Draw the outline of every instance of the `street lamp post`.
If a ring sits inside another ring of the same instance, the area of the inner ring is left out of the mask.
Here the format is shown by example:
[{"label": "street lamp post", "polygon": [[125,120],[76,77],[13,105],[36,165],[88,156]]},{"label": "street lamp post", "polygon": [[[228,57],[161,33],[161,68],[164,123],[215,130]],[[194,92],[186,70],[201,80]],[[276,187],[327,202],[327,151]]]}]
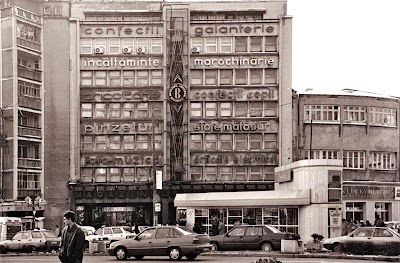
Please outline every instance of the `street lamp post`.
[{"label": "street lamp post", "polygon": [[36,210],[36,205],[39,209],[41,200],[40,196],[36,196],[32,201],[32,198],[29,196],[28,195],[25,199],[28,205],[32,210],[33,217],[32,228],[33,229],[35,229]]}]

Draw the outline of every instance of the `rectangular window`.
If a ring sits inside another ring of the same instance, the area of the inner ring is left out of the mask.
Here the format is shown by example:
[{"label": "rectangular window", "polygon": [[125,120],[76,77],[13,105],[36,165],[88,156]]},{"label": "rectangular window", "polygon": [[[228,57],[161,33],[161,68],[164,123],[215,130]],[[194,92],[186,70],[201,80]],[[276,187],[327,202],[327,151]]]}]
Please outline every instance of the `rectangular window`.
[{"label": "rectangular window", "polygon": [[221,37],[220,40],[220,52],[223,53],[232,53],[233,47],[232,38],[230,37]]},{"label": "rectangular window", "polygon": [[210,182],[217,181],[217,167],[205,167],[205,181]]},{"label": "rectangular window", "polygon": [[246,102],[235,102],[235,117],[244,118],[242,117],[247,117],[248,107],[248,103]]},{"label": "rectangular window", "polygon": [[233,150],[233,135],[231,134],[221,134],[220,137],[220,150]]},{"label": "rectangular window", "polygon": [[149,83],[149,71],[145,70],[140,70],[138,71],[137,72],[137,85],[148,85]]},{"label": "rectangular window", "polygon": [[220,167],[220,175],[221,181],[232,181],[233,179],[232,167]]},{"label": "rectangular window", "polygon": [[202,167],[193,167],[189,168],[191,169],[191,180],[194,181],[202,181]]},{"label": "rectangular window", "polygon": [[122,47],[124,48],[128,48],[129,50],[129,48],[133,51],[135,46],[134,45],[134,39],[132,38],[123,38],[122,41]]},{"label": "rectangular window", "polygon": [[93,105],[90,103],[82,103],[81,113],[81,117],[84,118],[91,118],[93,117],[92,108]]},{"label": "rectangular window", "polygon": [[365,169],[365,152],[363,151],[343,151],[343,167],[347,169]]},{"label": "rectangular window", "polygon": [[95,136],[95,150],[98,151],[107,150],[107,137],[105,136]]},{"label": "rectangular window", "polygon": [[123,182],[134,182],[135,180],[135,168],[123,168]]},{"label": "rectangular window", "polygon": [[277,103],[275,102],[264,102],[264,116],[267,117],[276,117],[277,115]]},{"label": "rectangular window", "polygon": [[215,134],[206,134],[205,137],[205,150],[217,150],[217,135]]},{"label": "rectangular window", "polygon": [[94,38],[94,47],[95,49],[100,48],[104,50],[106,49],[106,39],[104,38]]},{"label": "rectangular window", "polygon": [[233,70],[220,70],[220,85],[232,85],[233,83]]},{"label": "rectangular window", "polygon": [[246,85],[247,83],[247,69],[236,69],[235,72],[235,84],[238,85]]},{"label": "rectangular window", "polygon": [[249,135],[250,145],[250,150],[261,150],[262,148],[262,135],[260,134],[251,134]]},{"label": "rectangular window", "polygon": [[194,117],[202,117],[202,103],[200,102],[191,102],[191,116]]},{"label": "rectangular window", "polygon": [[243,167],[243,166],[241,167],[235,167],[234,170],[235,168],[234,180],[237,181],[247,181],[247,167]]},{"label": "rectangular window", "polygon": [[208,85],[217,85],[217,75],[218,71],[216,70],[206,70],[205,73],[205,84]]},{"label": "rectangular window", "polygon": [[[148,43],[149,39],[147,38],[138,38],[137,41],[137,48],[136,53],[147,53],[148,49]],[[139,52],[140,51],[142,52]]]},{"label": "rectangular window", "polygon": [[383,170],[395,170],[396,168],[396,155],[395,153],[385,152],[370,152],[369,155],[369,167],[370,169]]},{"label": "rectangular window", "polygon": [[254,36],[256,37],[250,37],[250,52],[261,52],[262,50],[262,37]]},{"label": "rectangular window", "polygon": [[142,103],[137,103],[137,117],[140,118],[147,118],[149,115],[149,104],[146,102],[140,102]]},{"label": "rectangular window", "polygon": [[151,85],[162,85],[162,70],[152,70],[151,73]]},{"label": "rectangular window", "polygon": [[241,151],[246,150],[248,149],[247,138],[247,134],[235,134],[235,150]]},{"label": "rectangular window", "polygon": [[162,39],[160,38],[151,38],[151,51],[149,51],[153,54],[161,54],[162,52]]},{"label": "rectangular window", "polygon": [[109,54],[119,54],[121,53],[120,46],[121,46],[120,39],[118,38],[109,38]]},{"label": "rectangular window", "polygon": [[107,86],[107,76],[106,71],[95,71],[95,76],[94,74],[95,82],[95,86]]},{"label": "rectangular window", "polygon": [[262,179],[262,167],[260,166],[253,166],[251,167],[250,168],[250,181],[261,181]]},{"label": "rectangular window", "polygon": [[396,122],[397,114],[396,109],[385,108],[375,107],[370,107],[370,117],[369,121],[371,125],[395,127],[397,126],[397,120]]},{"label": "rectangular window", "polygon": [[81,181],[86,182],[90,182],[91,184],[93,177],[93,169],[91,168],[81,168]]},{"label": "rectangular window", "polygon": [[265,84],[277,84],[277,70],[275,69],[265,69]]},{"label": "rectangular window", "polygon": [[264,149],[267,150],[275,150],[277,147],[277,135],[275,134],[264,134]]},{"label": "rectangular window", "polygon": [[258,85],[262,84],[262,69],[250,69],[250,84],[253,85]]},{"label": "rectangular window", "polygon": [[321,122],[338,122],[340,114],[339,113],[339,106],[333,105],[304,105],[304,120],[307,121],[312,121],[310,120]]},{"label": "rectangular window", "polygon": [[261,102],[250,102],[250,117],[262,117],[263,111],[263,103]]},{"label": "rectangular window", "polygon": [[94,114],[94,118],[106,118],[106,103],[96,103],[95,106]]},{"label": "rectangular window", "polygon": [[137,168],[137,181],[140,182],[146,182],[150,181],[151,176],[150,175],[150,168],[144,167],[140,167],[142,168]]},{"label": "rectangular window", "polygon": [[161,102],[152,102],[151,107],[152,105],[152,113],[153,113],[155,117],[162,117],[162,111],[163,103]]},{"label": "rectangular window", "polygon": [[205,105],[206,116],[204,117],[216,117],[217,115],[217,103],[215,102],[206,102]]},{"label": "rectangular window", "polygon": [[131,118],[135,117],[134,104],[135,103],[123,103],[123,117],[127,118]]},{"label": "rectangular window", "polygon": [[202,150],[202,135],[200,134],[192,134],[191,137],[191,150]]},{"label": "rectangular window", "polygon": [[336,150],[313,150],[310,156],[310,152],[309,150],[305,150],[304,153],[304,159],[340,159],[340,152]]},{"label": "rectangular window", "polygon": [[202,49],[202,38],[191,38],[191,46],[192,52],[195,51],[195,53],[200,53]]},{"label": "rectangular window", "polygon": [[120,150],[121,148],[121,139],[120,135],[110,135],[109,138],[109,149],[112,150]]},{"label": "rectangular window", "polygon": [[131,87],[135,85],[135,71],[123,71],[123,86],[126,87]]},{"label": "rectangular window", "polygon": [[277,37],[275,36],[268,36],[266,37],[265,38],[265,51],[268,52],[275,52],[277,51],[277,47],[276,43],[277,41]]},{"label": "rectangular window", "polygon": [[149,146],[150,139],[149,135],[137,135],[137,149],[140,150],[148,150],[150,149]]},{"label": "rectangular window", "polygon": [[215,37],[209,37],[205,38],[205,53],[217,53],[217,38]]},{"label": "rectangular window", "polygon": [[232,117],[232,102],[221,102],[220,105],[220,113],[221,117]]},{"label": "rectangular window", "polygon": [[162,135],[155,135],[154,138],[155,142],[154,144],[155,150],[161,150],[162,148]]},{"label": "rectangular window", "polygon": [[344,120],[345,122],[358,123],[365,123],[366,121],[366,107],[358,106],[344,106]]},{"label": "rectangular window", "polygon": [[121,86],[121,71],[110,71],[108,72],[110,81],[110,86],[117,87]]},{"label": "rectangular window", "polygon": [[191,81],[192,85],[203,85],[203,70],[191,70]]},{"label": "rectangular window", "polygon": [[92,40],[91,38],[81,38],[81,53],[84,54],[91,54],[93,53]]},{"label": "rectangular window", "polygon": [[134,150],[135,148],[135,142],[134,135],[123,135],[123,149],[126,150]]},{"label": "rectangular window", "polygon": [[247,37],[235,37],[235,52],[247,52]]},{"label": "rectangular window", "polygon": [[81,85],[86,86],[92,86],[93,84],[93,72],[91,71],[81,71]]},{"label": "rectangular window", "polygon": [[84,151],[93,151],[93,136],[82,136],[81,145],[81,150]]}]

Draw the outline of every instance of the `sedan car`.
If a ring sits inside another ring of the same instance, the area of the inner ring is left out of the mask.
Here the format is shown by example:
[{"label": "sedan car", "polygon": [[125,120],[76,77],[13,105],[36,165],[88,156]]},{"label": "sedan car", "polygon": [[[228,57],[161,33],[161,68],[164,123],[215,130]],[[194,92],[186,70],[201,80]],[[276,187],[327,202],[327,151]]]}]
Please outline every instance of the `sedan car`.
[{"label": "sedan car", "polygon": [[61,242],[61,238],[56,236],[54,232],[50,230],[29,230],[27,231],[23,231],[16,233],[14,237],[10,240],[0,242],[0,253],[6,253],[9,251],[23,251],[27,252],[46,251],[50,251],[54,249],[57,250],[59,247]]},{"label": "sedan car", "polygon": [[137,259],[141,259],[145,256],[162,256],[167,255],[174,260],[178,260],[185,256],[190,260],[194,260],[201,252],[211,251],[210,239],[207,234],[198,234],[184,227],[176,226],[159,226],[155,227],[149,227],[132,239],[128,239],[112,243],[108,249],[109,254],[116,257],[119,260],[124,260],[132,256]]},{"label": "sedan car", "polygon": [[290,239],[296,240],[300,238],[298,234],[290,233],[286,233],[282,232],[274,227],[266,225],[241,225],[235,227],[225,234],[221,235],[211,236],[210,242],[213,247],[213,250],[256,250],[260,249],[264,251],[280,250],[281,246],[281,240]]},{"label": "sedan car", "polygon": [[346,251],[354,253],[370,254],[379,253],[399,255],[400,251],[400,235],[392,229],[387,227],[361,227],[344,236],[326,239],[323,244],[325,248],[333,251],[334,252]]},{"label": "sedan car", "polygon": [[106,245],[108,245],[113,242],[134,237],[135,235],[130,227],[124,226],[116,226],[112,227],[103,227],[96,230],[95,234],[94,239],[101,240],[105,241]]}]

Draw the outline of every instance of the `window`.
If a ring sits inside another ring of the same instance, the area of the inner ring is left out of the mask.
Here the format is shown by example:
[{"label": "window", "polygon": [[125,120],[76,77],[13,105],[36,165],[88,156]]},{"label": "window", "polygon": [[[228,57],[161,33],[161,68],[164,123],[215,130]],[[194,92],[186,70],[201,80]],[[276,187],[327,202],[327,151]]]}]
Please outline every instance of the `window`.
[{"label": "window", "polygon": [[137,117],[139,118],[143,118],[148,117],[149,113],[149,106],[147,102],[140,102],[142,103],[137,103]]},{"label": "window", "polygon": [[192,165],[191,170],[191,180],[194,181],[202,181],[202,168],[200,167],[193,167]]},{"label": "window", "polygon": [[92,71],[81,71],[81,85],[85,86],[89,86],[93,85],[93,76]]},{"label": "window", "polygon": [[396,109],[382,108],[374,107],[370,107],[370,118],[369,120],[371,125],[388,126],[393,127],[397,126],[397,120],[396,122],[397,114]]},{"label": "window", "polygon": [[94,85],[97,86],[106,86],[107,84],[107,78],[106,71],[95,71],[94,77],[95,81]]},{"label": "window", "polygon": [[93,169],[91,168],[81,168],[81,180],[84,182],[92,182],[93,176]]},{"label": "window", "polygon": [[95,181],[98,182],[106,182],[107,180],[107,173],[106,168],[96,168],[95,171]]},{"label": "window", "polygon": [[152,106],[152,111],[155,117],[162,117],[162,111],[163,103],[161,102],[154,102],[150,105]]},{"label": "window", "polygon": [[120,150],[121,148],[121,139],[120,135],[110,135],[109,140],[109,149],[112,150]]},{"label": "window", "polygon": [[109,38],[109,54],[119,54],[121,53],[120,46],[120,39],[118,38]]},{"label": "window", "polygon": [[231,134],[221,134],[220,137],[220,150],[232,150],[233,148],[233,135]]},{"label": "window", "polygon": [[198,52],[200,52],[202,48],[202,38],[192,38],[191,41],[191,47],[193,51],[194,47]]},{"label": "window", "polygon": [[235,117],[247,117],[248,106],[247,102],[235,102]]},{"label": "window", "polygon": [[260,134],[250,134],[250,150],[261,150],[262,148],[262,135]]},{"label": "window", "polygon": [[275,69],[265,69],[265,84],[277,84],[277,70]]},{"label": "window", "polygon": [[217,135],[215,134],[206,134],[205,137],[205,150],[216,150],[217,148]]},{"label": "window", "polygon": [[122,83],[124,87],[130,87],[135,85],[135,71],[131,70],[123,71],[123,83]]},{"label": "window", "polygon": [[231,181],[233,180],[232,167],[220,167],[220,171],[221,181]]},{"label": "window", "polygon": [[135,148],[135,144],[134,135],[124,135],[123,138],[123,149],[126,150],[134,150]]},{"label": "window", "polygon": [[332,122],[338,122],[339,120],[339,106],[333,105],[304,105],[304,119],[305,121],[309,121],[314,120],[312,121]]},{"label": "window", "polygon": [[107,148],[107,137],[105,136],[95,136],[95,150],[99,151],[104,150],[108,149]]},{"label": "window", "polygon": [[132,38],[123,38],[122,41],[123,48],[132,48],[130,49],[134,50],[134,39]]},{"label": "window", "polygon": [[392,204],[388,203],[380,202],[376,202],[375,205],[375,218],[381,218],[383,222],[388,221],[389,221],[389,217],[390,205]]},{"label": "window", "polygon": [[215,102],[206,102],[205,105],[206,117],[217,117],[217,103]]},{"label": "window", "polygon": [[192,102],[191,105],[191,116],[194,117],[202,117],[202,103],[200,102]]},{"label": "window", "polygon": [[141,70],[137,71],[137,84],[140,85],[148,85],[149,83],[149,71],[145,70]]},{"label": "window", "polygon": [[268,52],[275,52],[277,51],[277,47],[276,43],[277,37],[273,36],[267,36],[265,39],[265,51]]},{"label": "window", "polygon": [[[51,15],[51,6],[45,5],[44,8],[44,15]],[[1,7],[1,3],[0,1],[0,5]]]},{"label": "window", "polygon": [[220,40],[220,52],[223,53],[232,53],[233,46],[232,39],[231,37],[221,37]]},{"label": "window", "polygon": [[217,167],[205,167],[205,181],[217,181]]},{"label": "window", "polygon": [[220,70],[220,84],[223,85],[232,85],[233,83],[233,71],[231,70]]},{"label": "window", "polygon": [[151,50],[150,52],[154,54],[158,54],[162,53],[163,49],[162,51],[162,39],[160,38],[152,38],[150,39],[151,41]]},{"label": "window", "polygon": [[56,6],[54,6],[55,16],[61,16],[62,14],[62,6],[58,5]]},{"label": "window", "polygon": [[235,175],[235,181],[246,181],[247,179],[247,167],[235,167],[235,172],[234,177]]},{"label": "window", "polygon": [[162,71],[160,70],[152,70],[151,73],[151,85],[162,85]]},{"label": "window", "polygon": [[235,52],[247,52],[247,37],[236,37],[235,40]]},{"label": "window", "polygon": [[247,134],[235,134],[235,150],[247,150]]},{"label": "window", "polygon": [[97,48],[101,48],[105,50],[106,46],[106,39],[104,38],[95,38],[94,41],[94,47]]},{"label": "window", "polygon": [[81,53],[84,54],[92,54],[92,39],[88,38],[81,38]]},{"label": "window", "polygon": [[207,37],[209,38],[205,38],[205,53],[217,53],[217,38],[213,37]]},{"label": "window", "polygon": [[262,117],[263,111],[263,106],[262,102],[250,102],[250,117]]},{"label": "window", "polygon": [[91,118],[93,117],[92,110],[92,104],[90,103],[82,103],[81,113],[81,117],[84,118]]},{"label": "window", "polygon": [[202,150],[202,135],[200,134],[192,134],[191,137],[191,150]]},{"label": "window", "polygon": [[135,117],[134,104],[135,103],[124,103],[123,106],[123,117]]},{"label": "window", "polygon": [[395,170],[396,168],[396,155],[395,153],[383,152],[370,152],[369,157],[369,168],[371,169],[386,170]]},{"label": "window", "polygon": [[273,117],[277,116],[277,103],[275,102],[264,102],[264,116],[267,117]]},{"label": "window", "polygon": [[310,157],[310,152],[309,150],[305,150],[304,153],[304,159],[340,159],[339,152],[340,151],[334,150],[314,150],[311,152],[311,156]]},{"label": "window", "polygon": [[114,86],[116,87],[121,86],[121,71],[109,71],[110,85],[110,86]]},{"label": "window", "polygon": [[217,85],[217,75],[218,71],[216,70],[206,70],[205,73],[205,84],[208,85]]},{"label": "window", "polygon": [[261,181],[262,179],[262,167],[260,166],[254,166],[250,167],[250,180],[253,181]]},{"label": "window", "polygon": [[192,85],[203,85],[203,71],[201,70],[191,70],[191,81]]},{"label": "window", "polygon": [[264,134],[264,149],[276,150],[275,149],[277,148],[277,135],[275,134]]},{"label": "window", "polygon": [[140,150],[149,150],[149,144],[150,140],[149,135],[137,135],[137,149]]},{"label": "window", "polygon": [[135,180],[135,168],[123,168],[123,181],[126,182],[134,182]]},{"label": "window", "polygon": [[221,102],[220,105],[220,111],[221,117],[231,117],[232,115],[232,102]]},{"label": "window", "polygon": [[81,150],[84,151],[92,151],[93,149],[93,136],[82,136],[81,145]]},{"label": "window", "polygon": [[250,37],[250,52],[261,52],[262,50],[262,37]]},{"label": "window", "polygon": [[343,154],[343,167],[349,169],[365,169],[365,152],[361,151],[344,151]]},{"label": "window", "polygon": [[258,85],[262,84],[262,69],[251,69],[250,72],[250,84],[253,85]]},{"label": "window", "polygon": [[109,103],[109,118],[120,118],[121,116],[121,104],[119,103]]},{"label": "window", "polygon": [[138,49],[142,49],[142,51],[148,50],[148,43],[149,39],[145,38],[138,38],[137,41],[137,47]]},{"label": "window", "polygon": [[40,182],[39,177],[40,179],[40,174],[36,173],[28,172],[18,171],[18,189],[23,189],[36,190],[40,189]]},{"label": "window", "polygon": [[235,84],[238,85],[246,85],[247,83],[247,69],[236,69],[235,72]]},{"label": "window", "polygon": [[150,181],[150,168],[142,167],[141,168],[137,168],[137,181],[140,182],[146,182]]},{"label": "window", "polygon": [[358,202],[356,203],[347,202],[346,205],[346,220],[350,221],[351,220],[355,221],[356,220],[362,220],[363,218],[363,203]]},{"label": "window", "polygon": [[108,182],[121,182],[121,168],[109,168],[109,175]]},{"label": "window", "polygon": [[345,122],[360,123],[365,123],[366,121],[366,107],[356,106],[344,106],[344,120]]},{"label": "window", "polygon": [[106,104],[104,103],[95,103],[94,117],[97,118],[106,118]]}]

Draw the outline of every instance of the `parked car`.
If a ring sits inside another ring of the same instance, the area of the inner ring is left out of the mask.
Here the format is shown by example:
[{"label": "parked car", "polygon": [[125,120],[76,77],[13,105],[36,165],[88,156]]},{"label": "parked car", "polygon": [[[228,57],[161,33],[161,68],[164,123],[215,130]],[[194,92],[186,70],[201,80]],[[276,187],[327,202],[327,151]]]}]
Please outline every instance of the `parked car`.
[{"label": "parked car", "polygon": [[57,250],[59,247],[61,242],[61,238],[56,236],[52,230],[30,230],[26,231],[21,231],[15,234],[15,236],[10,240],[0,242],[0,253],[6,253],[9,251],[20,251],[27,252],[46,251],[50,251],[54,249]]},{"label": "parked car", "polygon": [[93,233],[97,230],[92,226],[81,226],[79,227],[83,230],[88,230],[92,232]]},{"label": "parked car", "polygon": [[347,251],[353,253],[371,254],[380,253],[392,254],[399,255],[400,251],[400,234],[388,227],[361,227],[344,236],[326,239],[323,244],[325,248],[333,251],[334,252]]},{"label": "parked car", "polygon": [[300,239],[300,235],[293,233],[286,233],[282,232],[276,228],[271,226],[265,225],[241,225],[233,228],[225,234],[221,235],[211,236],[210,238],[210,242],[213,247],[212,250],[256,250],[260,249],[264,251],[280,250],[281,246],[281,240],[289,239],[293,239],[295,240]]},{"label": "parked car", "polygon": [[114,226],[112,227],[104,227],[97,229],[95,233],[95,237],[99,240],[101,240],[106,241],[106,245],[108,245],[113,242],[117,241],[134,237],[135,235],[132,230],[131,227],[125,226]]},{"label": "parked car", "polygon": [[98,240],[99,240],[99,236],[95,235],[94,232],[91,231],[93,230],[89,230],[84,228],[82,229],[85,235],[86,244],[86,248],[90,247],[89,246],[89,243],[92,243]]},{"label": "parked car", "polygon": [[132,239],[124,240],[112,243],[108,249],[109,254],[116,257],[119,260],[124,260],[132,256],[137,259],[141,259],[145,256],[169,256],[170,259],[174,260],[178,260],[185,256],[190,260],[194,260],[201,252],[211,251],[210,238],[207,234],[198,234],[184,227],[178,226],[158,226],[154,227],[149,227]]},{"label": "parked car", "polygon": [[400,233],[400,221],[386,221],[388,222],[384,222],[386,226],[391,228],[395,230],[396,232]]}]

